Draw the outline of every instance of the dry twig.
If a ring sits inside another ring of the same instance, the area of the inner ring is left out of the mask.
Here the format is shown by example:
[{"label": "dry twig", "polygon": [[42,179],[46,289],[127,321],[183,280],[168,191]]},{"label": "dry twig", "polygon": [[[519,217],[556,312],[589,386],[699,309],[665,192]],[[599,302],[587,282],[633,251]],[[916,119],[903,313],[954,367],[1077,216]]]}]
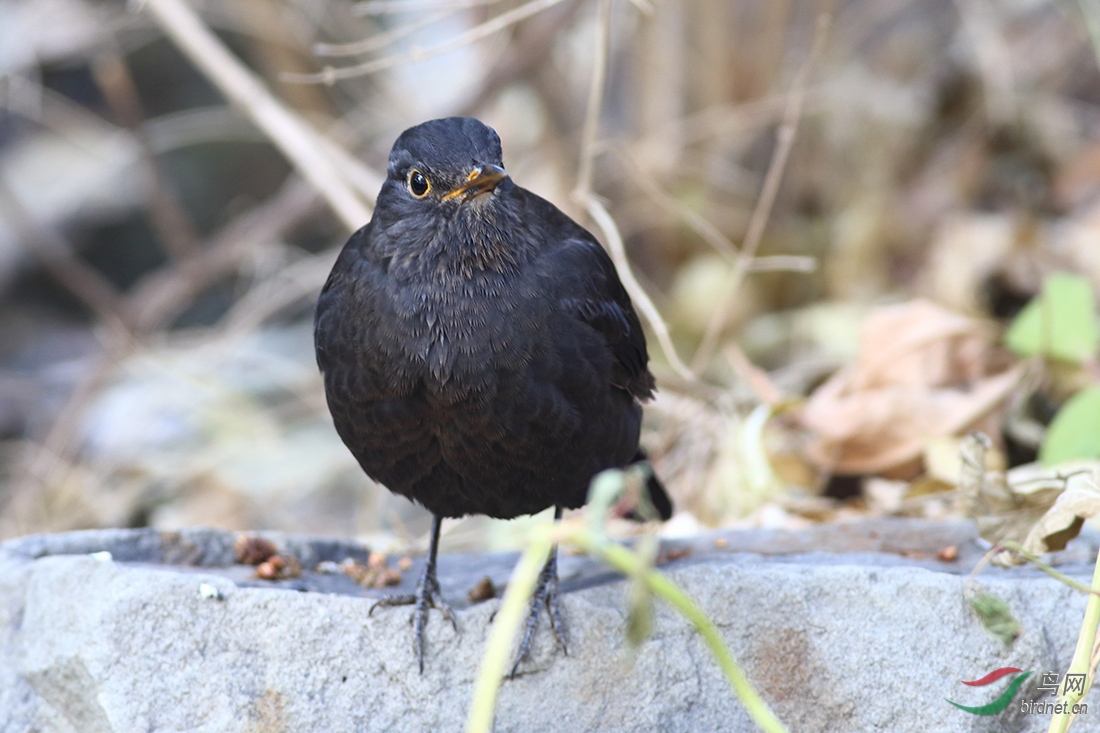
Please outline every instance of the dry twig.
[{"label": "dry twig", "polygon": [[342,166],[332,159],[329,146],[320,142],[322,138],[268,91],[257,77],[244,66],[204,24],[184,0],[145,0],[145,5],[165,32],[188,58],[217,86],[222,93],[250,117],[312,185],[318,189],[350,231],[357,229],[370,219],[370,211],[346,177]]},{"label": "dry twig", "polygon": [[599,35],[582,136],[581,155],[577,184],[573,192],[573,198],[584,207],[603,234],[610,254],[626,290],[654,332],[670,365],[685,379],[691,379],[691,373],[677,353],[667,326],[653,302],[638,282],[630,267],[621,235],[613,219],[604,206],[591,191],[594,159],[598,153],[597,140],[610,46],[611,12],[612,0],[601,0],[599,16]]},{"label": "dry twig", "polygon": [[777,144],[766,174],[762,189],[729,283],[714,315],[708,324],[702,341],[692,361],[691,372],[697,375],[706,367],[718,344],[719,339],[726,325],[728,315],[761,240],[776,197],[784,168],[794,142],[801,114],[806,85],[811,71],[824,42],[830,18],[824,15],[819,18],[812,49],[805,63],[796,76],[789,97],[783,120],[777,132]]},{"label": "dry twig", "polygon": [[486,21],[451,39],[425,49],[415,48],[409,53],[393,55],[347,67],[337,68],[329,66],[315,74],[286,74],[282,77],[284,81],[300,83],[322,83],[331,85],[339,80],[364,76],[407,63],[426,59],[452,51],[492,35],[558,3],[563,0],[531,0],[531,1]]}]

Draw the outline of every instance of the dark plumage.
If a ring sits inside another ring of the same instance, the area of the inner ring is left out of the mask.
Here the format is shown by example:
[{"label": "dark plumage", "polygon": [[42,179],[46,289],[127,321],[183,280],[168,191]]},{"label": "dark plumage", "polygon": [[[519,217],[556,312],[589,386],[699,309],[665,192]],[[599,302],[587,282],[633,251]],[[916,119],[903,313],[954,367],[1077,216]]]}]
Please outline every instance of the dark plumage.
[{"label": "dark plumage", "polygon": [[[493,130],[472,118],[446,118],[409,128],[396,141],[372,220],[352,236],[340,254],[320,296],[315,318],[315,346],[335,429],[366,472],[389,489],[422,504],[436,516],[428,566],[416,595],[395,600],[417,603],[417,652],[422,661],[421,631],[428,605],[439,600],[434,565],[440,518],[479,514],[502,518],[582,505],[593,474],[639,460],[640,401],[651,398],[654,386],[641,324],[608,256],[592,235],[546,200],[514,184],[504,172],[499,138]],[[672,514],[669,499],[654,480],[651,499],[663,519]],[[540,591],[549,602],[556,593],[555,554],[547,566],[554,574]]]}]

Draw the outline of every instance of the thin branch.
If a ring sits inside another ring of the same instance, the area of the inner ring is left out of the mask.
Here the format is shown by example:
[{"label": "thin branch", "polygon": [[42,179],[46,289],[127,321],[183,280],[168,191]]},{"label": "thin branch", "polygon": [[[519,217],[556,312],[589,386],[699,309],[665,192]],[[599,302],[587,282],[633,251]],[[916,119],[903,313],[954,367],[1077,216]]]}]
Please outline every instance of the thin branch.
[{"label": "thin branch", "polygon": [[410,12],[411,11],[455,8],[462,9],[493,4],[500,2],[500,0],[367,0],[356,5],[353,11],[358,15],[381,15]]},{"label": "thin branch", "polygon": [[85,304],[108,328],[113,336],[128,340],[134,331],[134,319],[120,293],[100,272],[75,255],[70,244],[56,232],[34,218],[4,179],[0,176],[0,219],[6,220],[20,241],[24,243],[28,250],[60,284]]},{"label": "thin branch", "polygon": [[[283,81],[295,83],[321,83],[330,85],[339,80],[364,76],[407,63],[419,61],[449,52],[470,44],[501,31],[508,27],[557,4],[563,0],[530,0],[532,1],[494,17],[449,40],[424,49],[414,48],[408,53],[389,56],[349,67],[335,68],[327,65],[320,73],[310,74],[285,74],[281,76]],[[169,0],[147,0],[151,2],[165,2]]]},{"label": "thin branch", "polygon": [[596,141],[599,125],[610,47],[611,0],[601,0],[599,16],[599,35],[582,136],[581,155],[577,183],[572,194],[573,199],[585,207],[589,215],[601,230],[610,255],[625,289],[653,331],[669,363],[681,377],[691,380],[693,376],[678,354],[672,342],[668,327],[654,304],[633,274],[627,258],[621,233],[608,211],[592,192],[592,175],[595,156],[599,153]]},{"label": "thin branch", "polygon": [[500,92],[514,84],[517,79],[532,77],[547,66],[561,32],[574,19],[577,9],[584,0],[566,0],[556,7],[517,27],[502,55],[497,58],[488,72],[482,75],[477,89],[471,92],[465,100],[456,106],[455,114],[462,116],[475,116]]},{"label": "thin branch", "polygon": [[143,278],[132,288],[128,299],[134,312],[138,314],[140,331],[147,332],[162,327],[173,318],[199,293],[213,283],[237,271],[257,248],[281,237],[283,233],[321,209],[316,191],[295,175],[273,196],[237,217],[211,239],[196,257],[185,260],[177,267],[161,269]]},{"label": "thin branch", "polygon": [[[781,121],[789,98],[789,93],[773,95],[750,101],[712,106],[697,111],[659,126],[640,141],[640,145],[646,145],[651,141],[667,135],[676,136],[685,145],[713,138],[756,129]],[[808,86],[804,91],[803,112],[804,116],[822,107],[830,100],[824,88]]]},{"label": "thin branch", "polygon": [[28,442],[14,473],[8,506],[0,519],[0,536],[11,536],[41,529],[33,520],[38,510],[48,499],[49,490],[62,482],[65,473],[72,465],[71,458],[77,450],[80,431],[87,408],[111,379],[126,349],[134,344],[128,340],[119,348],[108,348],[107,352],[97,355],[91,365],[82,375],[40,443]]},{"label": "thin branch", "polygon": [[763,187],[749,224],[748,229],[730,280],[715,312],[708,325],[701,344],[692,361],[691,371],[696,375],[707,365],[717,346],[720,337],[726,325],[731,308],[760,243],[774,203],[789,154],[792,149],[801,115],[807,81],[823,45],[829,23],[829,15],[821,15],[818,20],[811,52],[794,80],[782,122],[777,132],[777,144],[765,176]]},{"label": "thin branch", "polygon": [[1097,65],[1100,66],[1100,12],[1095,5],[1088,0],[1079,0],[1080,8],[1096,59]]},{"label": "thin branch", "polygon": [[753,272],[773,272],[777,271],[784,272],[813,273],[817,270],[818,263],[816,258],[811,256],[784,255],[753,257],[747,268]]},{"label": "thin branch", "polygon": [[[372,202],[385,181],[385,176],[373,168],[368,166],[329,136],[322,135],[317,138],[316,145],[327,156],[331,163],[340,170],[346,184],[358,192],[367,201]],[[373,203],[364,203],[368,211],[373,210]],[[360,224],[367,222],[363,220]]]},{"label": "thin branch", "polygon": [[632,300],[654,333],[668,362],[680,377],[689,380],[695,380],[694,375],[679,356],[671,339],[669,330],[653,302],[634,276],[627,259],[621,235],[612,217],[595,196],[590,195],[585,203],[587,212],[600,229],[623,285]]},{"label": "thin branch", "polygon": [[455,8],[441,11],[435,14],[427,15],[410,22],[402,24],[384,32],[369,36],[358,41],[337,44],[323,43],[318,43],[313,46],[313,52],[316,56],[325,57],[339,57],[361,55],[380,50],[418,31],[449,18],[458,13],[459,9]]},{"label": "thin branch", "polygon": [[1000,32],[1000,25],[995,8],[986,0],[956,0],[962,27],[971,39],[976,62],[983,84],[984,98],[988,120],[998,124],[1011,124],[1017,117],[1017,106],[1012,64],[1015,56]]},{"label": "thin branch", "polygon": [[168,184],[158,162],[155,150],[145,124],[145,118],[132,75],[120,53],[104,53],[93,60],[92,76],[107,101],[117,122],[132,133],[140,146],[146,175],[149,180],[149,219],[171,257],[178,260],[193,254],[200,248],[199,239],[177,197]]},{"label": "thin branch", "polygon": [[256,76],[241,63],[210,30],[183,0],[145,0],[144,4],[168,36],[180,49],[219,89],[226,97],[246,113],[314,187],[320,191],[349,230],[356,230],[370,219],[370,211],[344,176],[340,166],[324,153],[325,146],[319,142],[321,136],[271,94]]},{"label": "thin branch", "polygon": [[735,245],[713,224],[702,215],[685,206],[661,188],[657,181],[634,160],[625,149],[617,145],[615,149],[633,172],[637,181],[652,200],[668,213],[678,218],[721,255],[733,263],[738,255]]},{"label": "thin branch", "polygon": [[283,308],[308,298],[316,299],[316,293],[320,290],[333,267],[336,253],[330,251],[319,255],[308,255],[281,268],[276,276],[263,280],[237,300],[223,320],[225,332],[243,334],[257,329],[269,318]]},{"label": "thin branch", "polygon": [[591,194],[597,138],[606,82],[610,45],[612,0],[601,0],[599,10],[598,36],[596,46],[596,52],[587,102],[586,114],[582,131],[580,162],[578,168],[577,182],[572,195],[576,202],[586,202]]}]

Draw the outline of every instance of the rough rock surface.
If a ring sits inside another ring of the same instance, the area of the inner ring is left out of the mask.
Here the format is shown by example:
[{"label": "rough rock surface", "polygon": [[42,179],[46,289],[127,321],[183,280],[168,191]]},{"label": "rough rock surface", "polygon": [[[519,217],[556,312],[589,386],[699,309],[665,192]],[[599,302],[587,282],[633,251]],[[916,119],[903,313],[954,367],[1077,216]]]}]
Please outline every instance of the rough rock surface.
[{"label": "rough rock surface", "polygon": [[[300,579],[272,582],[255,580],[252,568],[233,564],[233,534],[219,531],[118,530],[26,537],[0,546],[0,731],[76,731],[80,733],[154,731],[461,731],[496,600],[469,605],[465,594],[484,575],[505,583],[514,555],[441,555],[440,576],[445,595],[459,604],[460,636],[433,611],[425,674],[416,674],[407,608],[380,609],[368,618],[368,594],[345,576],[311,572],[319,561],[366,557],[364,547],[334,541],[267,535],[308,569]],[[1023,714],[1017,704],[997,716],[976,717],[947,704],[946,697],[971,706],[989,702],[1006,686],[967,687],[959,683],[1007,665],[1036,671],[1016,701],[1046,699],[1035,688],[1042,671],[1064,671],[1071,659],[1086,597],[1032,569],[983,571],[980,586],[1008,601],[1024,630],[1011,650],[986,635],[964,602],[965,575],[982,552],[969,525],[895,520],[822,528],[808,532],[726,532],[668,545],[676,558],[661,566],[708,611],[751,679],[791,731],[1045,731],[1049,716]],[[544,623],[531,659],[502,688],[496,719],[497,731],[737,731],[754,729],[701,641],[680,616],[659,604],[652,637],[631,654],[623,638],[625,584],[589,559],[563,555],[564,604],[571,635],[568,657],[557,650]],[[1091,574],[1090,543],[1079,541],[1065,553],[1064,571],[1087,582]],[[1100,727],[1100,705],[1094,692],[1085,701],[1098,706],[1077,722],[1083,731]],[[943,562],[934,553],[948,545],[958,548],[958,560]],[[405,573],[404,585],[414,582],[419,565]]]}]

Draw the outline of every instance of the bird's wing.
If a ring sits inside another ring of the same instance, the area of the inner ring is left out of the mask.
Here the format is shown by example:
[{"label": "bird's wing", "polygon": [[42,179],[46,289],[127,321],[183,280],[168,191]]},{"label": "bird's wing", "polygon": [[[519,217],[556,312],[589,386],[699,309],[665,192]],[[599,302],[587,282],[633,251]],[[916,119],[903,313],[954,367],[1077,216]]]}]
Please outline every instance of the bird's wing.
[{"label": "bird's wing", "polygon": [[609,256],[599,244],[582,238],[569,238],[554,250],[554,278],[560,285],[560,307],[592,327],[605,338],[614,358],[612,380],[615,385],[628,391],[639,399],[648,399],[653,395],[654,381],[647,367],[648,357],[645,336],[638,317]]},{"label": "bird's wing", "polygon": [[348,297],[346,286],[354,270],[354,261],[362,257],[362,252],[368,240],[371,227],[370,222],[353,234],[341,250],[334,265],[321,290],[314,313],[314,340],[317,363],[321,371],[325,373],[330,360],[325,348],[325,344],[331,334],[323,333],[326,329],[339,331],[341,322],[348,320],[341,317],[341,311],[344,306],[344,299]]}]

